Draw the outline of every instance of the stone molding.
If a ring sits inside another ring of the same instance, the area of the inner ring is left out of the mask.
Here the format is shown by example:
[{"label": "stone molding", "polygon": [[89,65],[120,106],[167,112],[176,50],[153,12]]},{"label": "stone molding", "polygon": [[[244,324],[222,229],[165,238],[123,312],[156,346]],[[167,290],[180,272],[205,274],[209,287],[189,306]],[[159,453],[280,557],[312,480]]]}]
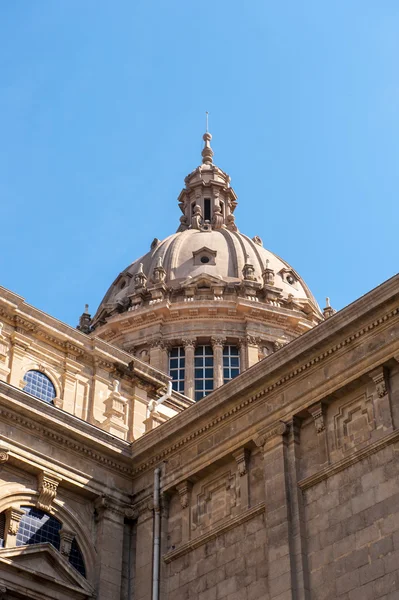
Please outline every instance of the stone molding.
[{"label": "stone molding", "polygon": [[280,438],[289,432],[289,428],[288,424],[282,421],[273,424],[265,429],[259,433],[257,435],[254,439],[256,446],[264,448],[270,442],[276,438]]},{"label": "stone molding", "polygon": [[6,533],[12,536],[16,536],[18,532],[19,525],[23,515],[26,513],[20,508],[15,506],[10,508],[6,511],[7,517],[7,522]]},{"label": "stone molding", "polygon": [[193,486],[191,482],[187,480],[176,486],[180,499],[180,501],[182,509],[186,509],[189,505],[191,492]]},{"label": "stone molding", "polygon": [[183,340],[182,338],[182,343],[185,348],[188,347],[193,347],[195,348],[197,341],[196,339],[184,338]]},{"label": "stone molding", "polygon": [[323,432],[325,429],[325,406],[322,402],[318,402],[308,408],[308,412],[309,411],[314,420],[315,427],[318,434]]},{"label": "stone molding", "polygon": [[218,537],[228,531],[250,520],[259,515],[264,513],[265,509],[265,505],[263,502],[230,519],[226,522],[216,527],[213,527],[211,531],[197,537],[184,544],[175,550],[169,552],[163,556],[164,563],[169,563],[199,547]]},{"label": "stone molding", "polygon": [[132,475],[136,476],[161,461],[167,456],[229,417],[246,408],[266,395],[273,392],[285,383],[293,379],[306,371],[315,365],[329,358],[338,351],[355,341],[357,341],[360,337],[384,323],[399,313],[399,307],[390,311],[384,315],[374,320],[324,351],[313,358],[292,370],[288,373],[268,386],[243,401],[239,404],[210,421],[205,425],[186,436],[152,457],[150,460],[144,462],[133,469]]},{"label": "stone molding", "polygon": [[0,447],[0,465],[2,465],[6,463],[9,459],[9,452],[10,452],[8,448]]},{"label": "stone molding", "polygon": [[216,347],[215,346],[219,347],[223,347],[226,343],[227,338],[223,337],[218,337],[214,336],[216,337],[211,337],[211,341],[212,347]]},{"label": "stone molding", "polygon": [[39,496],[36,505],[39,509],[50,512],[52,511],[52,504],[56,497],[59,483],[62,481],[62,478],[49,472],[44,471],[38,474],[38,484]]},{"label": "stone molding", "polygon": [[373,381],[376,387],[376,391],[379,398],[383,398],[388,392],[387,381],[387,373],[385,367],[381,366],[368,374]]},{"label": "stone molding", "polygon": [[235,458],[237,465],[239,476],[242,477],[246,475],[248,471],[248,463],[250,454],[250,450],[246,448],[242,448],[232,453],[234,458]]},{"label": "stone molding", "polygon": [[298,486],[304,491],[357,463],[358,462],[378,452],[389,445],[399,441],[399,430],[396,430],[374,442],[362,449],[355,452],[351,455],[318,471],[312,475],[298,482]]}]

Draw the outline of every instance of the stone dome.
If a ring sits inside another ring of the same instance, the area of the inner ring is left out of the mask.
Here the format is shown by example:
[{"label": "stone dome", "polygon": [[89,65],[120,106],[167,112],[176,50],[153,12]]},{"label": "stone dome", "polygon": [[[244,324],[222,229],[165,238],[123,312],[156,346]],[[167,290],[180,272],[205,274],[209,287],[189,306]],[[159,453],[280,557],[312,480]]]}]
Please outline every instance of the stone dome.
[{"label": "stone dome", "polygon": [[207,132],[203,137],[205,144],[202,154],[202,163],[185,178],[185,186],[178,197],[178,205],[182,214],[177,232],[162,241],[155,238],[148,251],[119,274],[109,289],[92,320],[86,310],[80,319],[80,329],[106,340],[171,375],[174,388],[189,397],[198,399],[320,322],[324,317],[306,284],[291,266],[264,247],[260,237],[250,238],[239,231],[235,221],[237,197],[230,183],[230,176],[213,163],[213,151],[210,145],[211,135]]},{"label": "stone dome", "polygon": [[205,281],[207,275],[215,285],[222,284],[226,288],[239,290],[245,282],[252,287],[253,297],[259,297],[258,291],[264,287],[265,270],[268,269],[274,277],[274,285],[279,291],[278,298],[283,302],[290,301],[297,302],[299,306],[312,306],[314,310],[318,310],[317,304],[309,289],[305,283],[289,264],[263,247],[259,237],[252,239],[237,231],[230,231],[224,228],[214,230],[204,227],[200,229],[189,229],[175,233],[162,241],[155,239],[150,251],[127,267],[116,279],[109,289],[100,306],[94,322],[99,318],[104,308],[120,310],[135,291],[135,276],[142,272],[147,280],[146,286],[149,291],[152,286],[156,286],[156,272],[162,267],[164,271],[163,283],[172,292],[201,278]]}]

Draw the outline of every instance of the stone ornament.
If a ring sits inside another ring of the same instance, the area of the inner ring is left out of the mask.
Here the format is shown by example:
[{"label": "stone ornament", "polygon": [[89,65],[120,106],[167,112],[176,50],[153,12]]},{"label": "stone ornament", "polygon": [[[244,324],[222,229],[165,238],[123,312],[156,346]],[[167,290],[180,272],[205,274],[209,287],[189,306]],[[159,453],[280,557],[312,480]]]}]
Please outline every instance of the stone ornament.
[{"label": "stone ornament", "polygon": [[250,452],[247,448],[243,448],[233,453],[233,457],[235,458],[237,465],[239,476],[242,477],[246,475],[248,471],[248,464],[250,453]]},{"label": "stone ornament", "polygon": [[4,448],[0,448],[0,464],[4,464],[8,461],[9,457],[9,449]]},{"label": "stone ornament", "polygon": [[323,432],[325,429],[325,423],[324,406],[320,401],[318,403],[308,408],[308,409],[314,420],[316,431],[318,434]]},{"label": "stone ornament", "polygon": [[9,535],[16,536],[18,532],[20,522],[24,513],[24,511],[18,507],[12,507],[7,511],[8,515],[8,527],[7,531]]},{"label": "stone ornament", "polygon": [[56,498],[58,486],[62,479],[61,477],[45,472],[41,472],[38,477],[39,497],[36,504],[37,508],[46,511],[52,511],[52,504],[55,498]]},{"label": "stone ornament", "polygon": [[254,440],[257,447],[263,447],[270,441],[275,438],[283,436],[287,434],[289,430],[289,426],[283,421],[279,421],[279,422],[269,427],[255,437]]},{"label": "stone ornament", "polygon": [[182,509],[188,508],[190,496],[192,488],[192,484],[191,482],[187,480],[177,485],[177,490],[179,494]]},{"label": "stone ornament", "polygon": [[374,381],[376,387],[376,391],[379,398],[383,398],[388,392],[386,380],[386,371],[383,366],[369,373],[370,378]]},{"label": "stone ornament", "polygon": [[60,539],[60,551],[63,556],[69,557],[73,541],[76,536],[75,532],[66,529],[64,527],[59,531]]}]

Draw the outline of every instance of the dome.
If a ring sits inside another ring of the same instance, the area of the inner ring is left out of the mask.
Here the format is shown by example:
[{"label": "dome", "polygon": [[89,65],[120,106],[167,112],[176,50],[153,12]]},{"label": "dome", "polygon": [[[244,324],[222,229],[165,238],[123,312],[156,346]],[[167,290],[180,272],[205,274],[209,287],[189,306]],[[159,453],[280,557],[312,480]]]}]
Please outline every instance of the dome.
[{"label": "dome", "polygon": [[306,284],[294,270],[286,262],[263,247],[260,237],[252,239],[237,231],[230,231],[224,228],[213,230],[211,228],[189,229],[174,234],[162,241],[155,239],[149,252],[135,261],[120,274],[111,286],[104,299],[97,314],[101,315],[101,307],[123,306],[135,290],[135,276],[141,272],[147,277],[147,289],[156,284],[156,273],[161,267],[165,270],[163,282],[172,292],[204,275],[219,280],[225,287],[238,290],[244,282],[251,283],[255,292],[264,285],[265,269],[274,273],[274,285],[279,291],[280,300],[296,301],[305,305],[311,303],[316,310],[317,304]]},{"label": "dome", "polygon": [[319,323],[324,317],[306,284],[291,266],[264,247],[260,237],[250,238],[239,231],[235,221],[237,197],[230,183],[230,176],[213,163],[213,151],[210,145],[211,135],[207,132],[203,137],[205,144],[202,154],[202,163],[185,178],[185,186],[178,197],[178,205],[182,214],[177,232],[162,241],[155,238],[147,252],[120,273],[110,287],[92,320],[86,310],[80,319],[80,329],[106,340],[169,374],[172,378],[174,389],[196,400],[206,395],[253,364]]}]

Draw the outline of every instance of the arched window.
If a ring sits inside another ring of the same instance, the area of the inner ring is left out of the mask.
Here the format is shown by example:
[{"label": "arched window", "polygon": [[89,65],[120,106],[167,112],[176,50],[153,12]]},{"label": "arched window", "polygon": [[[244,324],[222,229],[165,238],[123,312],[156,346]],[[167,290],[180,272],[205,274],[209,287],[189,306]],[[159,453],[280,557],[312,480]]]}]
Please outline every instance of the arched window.
[{"label": "arched window", "polygon": [[0,513],[0,548],[4,547],[5,535],[5,531],[6,517],[5,512],[1,512],[3,513]]},{"label": "arched window", "polygon": [[195,350],[195,357],[194,361],[195,371],[195,401],[199,400],[210,393],[213,389],[214,370],[213,366],[214,362],[213,355],[213,350],[211,346],[197,346]]},{"label": "arched window", "polygon": [[169,373],[172,379],[172,385],[173,389],[179,392],[184,393],[185,365],[185,351],[184,347],[175,347],[170,350],[169,359]]},{"label": "arched window", "polygon": [[27,383],[22,390],[36,397],[49,403],[52,403],[56,395],[56,392],[54,386],[49,378],[41,372],[36,370],[29,370],[25,375],[23,380]]},{"label": "arched window", "polygon": [[224,383],[226,383],[230,380],[239,375],[240,371],[240,359],[239,350],[237,346],[228,345],[223,347],[223,371]]},{"label": "arched window", "polygon": [[[21,506],[25,513],[22,517],[19,526],[16,541],[16,546],[28,545],[44,543],[51,543],[58,551],[60,548],[60,532],[62,525],[60,521],[54,517],[34,507]],[[86,576],[85,566],[82,554],[76,541],[74,538],[69,556],[69,562],[81,575]]]}]

